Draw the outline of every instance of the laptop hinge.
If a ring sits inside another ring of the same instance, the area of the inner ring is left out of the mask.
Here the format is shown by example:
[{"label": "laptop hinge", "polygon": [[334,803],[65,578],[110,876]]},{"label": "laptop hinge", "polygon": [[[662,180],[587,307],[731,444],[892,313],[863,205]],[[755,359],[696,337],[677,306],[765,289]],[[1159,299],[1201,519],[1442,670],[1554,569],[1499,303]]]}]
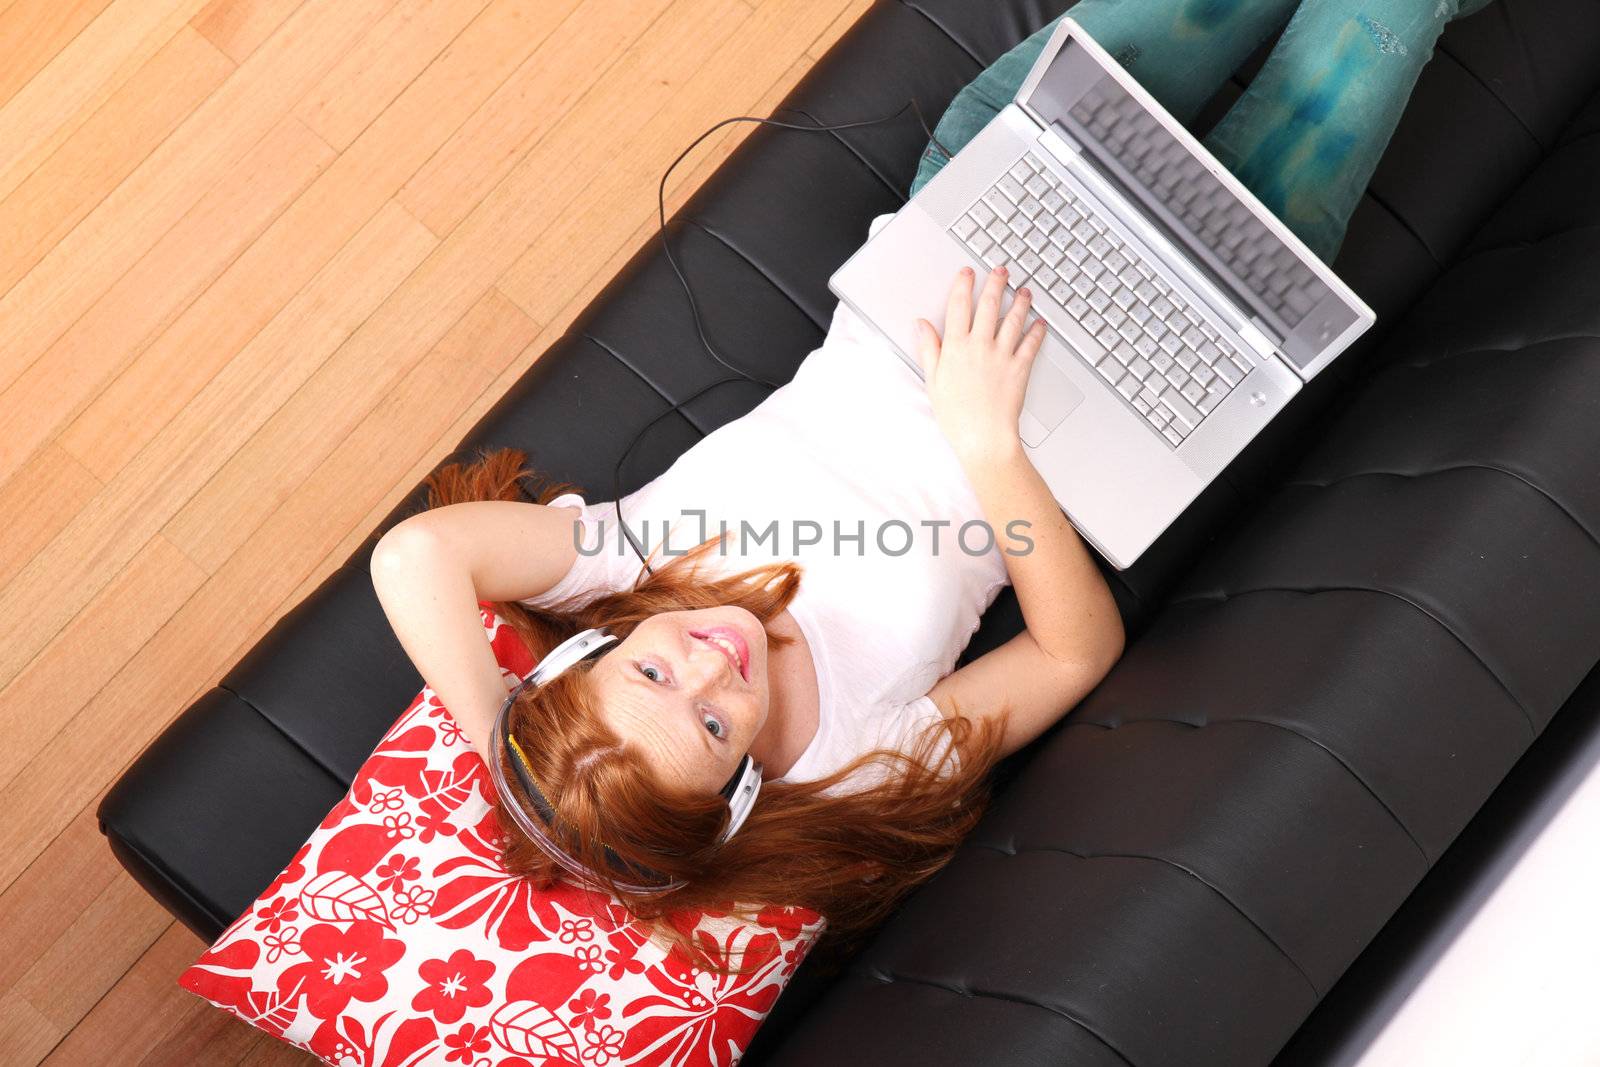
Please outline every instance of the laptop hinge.
[{"label": "laptop hinge", "polygon": [[1238,325],[1237,330],[1241,338],[1245,340],[1261,359],[1265,360],[1274,357],[1277,349],[1268,336],[1260,329],[1252,319]]},{"label": "laptop hinge", "polygon": [[1039,139],[1043,145],[1064,162],[1068,161],[1072,155],[1081,155],[1084,151],[1083,145],[1068,133],[1055,124],[1044,125],[1043,132]]}]

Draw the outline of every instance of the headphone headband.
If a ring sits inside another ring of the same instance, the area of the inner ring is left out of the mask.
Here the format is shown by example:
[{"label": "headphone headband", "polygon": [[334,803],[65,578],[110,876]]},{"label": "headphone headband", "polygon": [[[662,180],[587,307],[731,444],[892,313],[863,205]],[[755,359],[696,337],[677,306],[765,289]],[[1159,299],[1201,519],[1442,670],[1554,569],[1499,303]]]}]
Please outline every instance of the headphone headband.
[{"label": "headphone headband", "polygon": [[[604,628],[591,628],[574,635],[552,649],[525,679],[510,692],[496,717],[492,750],[506,752],[523,791],[544,824],[531,818],[519,803],[506,804],[520,830],[542,850],[578,880],[600,889],[591,872],[560,841],[562,822],[534,778],[531,765],[509,729],[509,712],[525,687],[540,688],[582,660],[594,656],[619,639]],[[761,785],[761,764],[747,753],[719,794],[729,801],[730,820],[717,842],[724,843],[740,828],[753,807]],[[618,888],[641,896],[668,892],[685,884],[683,879],[669,879],[658,871],[625,860],[608,845],[601,844]],[[499,759],[490,760],[491,779],[499,795],[510,797],[512,793]],[[645,881],[622,880],[642,877]]]}]

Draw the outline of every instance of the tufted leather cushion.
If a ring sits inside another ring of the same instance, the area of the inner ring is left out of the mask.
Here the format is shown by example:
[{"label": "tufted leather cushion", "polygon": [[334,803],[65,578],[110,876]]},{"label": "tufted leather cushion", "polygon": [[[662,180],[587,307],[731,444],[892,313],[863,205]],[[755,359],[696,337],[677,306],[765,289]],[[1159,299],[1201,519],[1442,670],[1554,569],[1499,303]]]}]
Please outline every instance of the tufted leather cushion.
[{"label": "tufted leather cushion", "polygon": [[[1333,266],[1378,312],[1380,322],[1294,402],[1131,570],[1107,573],[1125,618],[1129,650],[1105,682],[1061,724],[1002,768],[997,806],[949,868],[920,889],[843,976],[829,982],[801,966],[745,1062],[810,1063],[845,1045],[885,1063],[1249,1064],[1268,1061],[1420,880],[1592,666],[1600,613],[1579,594],[1597,574],[1593,481],[1583,464],[1595,451],[1595,293],[1600,9],[1587,0],[1500,0],[1446,29]],[[420,486],[337,571],[152,745],[107,796],[100,814],[114,851],[160,900],[209,940],[245,909],[332,806],[418,681],[372,595],[366,560],[378,535],[420,504]],[[825,279],[864,238],[868,219],[899,207],[926,136],[909,109],[897,122],[821,134],[757,128],[669,223],[669,236],[720,350],[785,379],[821,338],[834,304]],[[609,498],[612,468],[636,429],[725,372],[702,353],[676,275],[651,241],[444,462],[507,443],[528,449],[535,466]],[[827,52],[774,115],[826,123],[890,114],[911,95],[931,118],[986,64],[1070,5],[1050,0],[880,0]],[[717,387],[652,428],[623,469],[623,492],[644,484],[703,433],[750,409],[764,394],[745,383]],[[963,662],[1010,637],[1022,620],[1009,590],[988,613]],[[1237,88],[1225,89],[1195,126],[1207,129]]]}]

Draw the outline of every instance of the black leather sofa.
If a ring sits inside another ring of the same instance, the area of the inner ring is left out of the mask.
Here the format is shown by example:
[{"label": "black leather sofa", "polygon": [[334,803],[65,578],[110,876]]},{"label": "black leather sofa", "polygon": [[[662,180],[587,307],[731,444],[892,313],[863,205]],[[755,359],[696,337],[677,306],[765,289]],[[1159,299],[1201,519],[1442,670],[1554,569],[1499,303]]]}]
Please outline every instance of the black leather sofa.
[{"label": "black leather sofa", "polygon": [[[802,966],[745,1061],[1114,1065],[1326,1064],[1405,981],[1408,962],[1559,768],[1562,752],[1599,720],[1600,635],[1600,83],[1600,4],[1592,0],[1503,0],[1449,27],[1353,222],[1335,268],[1379,313],[1379,324],[1306,390],[1133,569],[1107,573],[1125,618],[1129,648],[1110,676],[1056,728],[1000,768],[995,807],[947,869],[919,890],[840,976]],[[184,924],[211,940],[268,884],[338,798],[379,736],[420,685],[371,592],[367,555],[381,532],[420,505],[420,491],[399,506],[346,563],[152,743],[105,797],[99,819],[115,855]],[[825,279],[865,237],[868,219],[901,204],[926,137],[909,109],[896,122],[826,134],[758,127],[670,223],[670,237],[719,349],[784,378],[822,338],[834,304]],[[723,373],[701,349],[676,276],[649,243],[445,461],[509,443],[527,449],[534,464],[610,500],[612,467],[636,429]],[[827,123],[887,114],[913,95],[930,121],[983,66],[1068,6],[1056,0],[879,0],[816,65],[773,117]],[[750,409],[764,391],[743,383],[716,388],[655,425],[623,469],[625,491],[645,482],[706,431]],[[1014,634],[1021,618],[1009,590],[992,609],[962,662]],[[1266,56],[1264,45],[1194,125],[1208,129]]]}]

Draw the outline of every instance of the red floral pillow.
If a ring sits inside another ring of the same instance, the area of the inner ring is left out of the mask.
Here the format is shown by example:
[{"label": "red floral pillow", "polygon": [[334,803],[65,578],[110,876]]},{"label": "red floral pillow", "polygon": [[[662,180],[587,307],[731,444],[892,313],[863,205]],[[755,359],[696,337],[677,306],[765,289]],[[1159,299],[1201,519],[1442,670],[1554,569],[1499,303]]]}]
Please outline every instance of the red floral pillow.
[{"label": "red floral pillow", "polygon": [[[680,950],[667,951],[610,895],[563,884],[541,893],[497,862],[500,834],[489,771],[431,689],[425,688],[369,756],[348,792],[269,887],[179,979],[180,986],[338,1067],[460,1064],[469,1067],[627,1067],[649,1064],[735,1064],[824,925],[817,913],[802,908],[766,907],[752,926],[721,912],[684,916],[679,924],[703,942],[735,949],[734,960],[761,964],[748,975],[723,977],[691,967]],[[510,691],[534,663],[519,635],[484,603],[481,617]]]}]

